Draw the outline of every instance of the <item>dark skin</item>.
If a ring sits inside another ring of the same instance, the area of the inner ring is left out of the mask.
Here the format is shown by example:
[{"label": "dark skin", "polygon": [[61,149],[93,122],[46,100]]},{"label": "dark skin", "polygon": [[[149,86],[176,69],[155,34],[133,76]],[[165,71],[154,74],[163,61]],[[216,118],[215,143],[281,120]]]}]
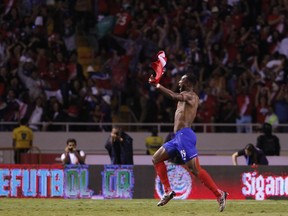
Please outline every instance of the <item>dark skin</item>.
[{"label": "dark skin", "polygon": [[85,161],[85,157],[82,157],[78,152],[76,149],[76,145],[77,146],[75,142],[68,142],[66,147],[65,150],[65,159],[63,160],[63,164],[67,164],[69,161],[69,153],[74,153],[78,160],[79,165],[80,163],[84,163]]},{"label": "dark skin", "polygon": [[[183,75],[179,82],[180,93],[177,93],[170,90],[159,84],[154,84],[153,81],[154,79],[152,75],[149,80],[149,83],[158,89],[162,93],[166,96],[178,102],[174,117],[174,133],[184,128],[191,127],[196,115],[199,102],[199,98],[197,94],[193,90],[193,86],[187,78],[187,75]],[[158,163],[169,159],[169,156],[164,147],[160,147],[154,155],[152,161],[154,165]],[[185,163],[188,167],[195,176],[198,176],[199,170],[200,172],[200,167],[198,161],[198,157],[195,157]]]}]

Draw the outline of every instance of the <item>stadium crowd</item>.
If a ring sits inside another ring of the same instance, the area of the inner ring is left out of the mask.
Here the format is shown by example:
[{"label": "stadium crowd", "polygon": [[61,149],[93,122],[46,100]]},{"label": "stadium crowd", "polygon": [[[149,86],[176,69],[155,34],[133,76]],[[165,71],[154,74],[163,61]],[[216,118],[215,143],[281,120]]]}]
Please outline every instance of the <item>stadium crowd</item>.
[{"label": "stadium crowd", "polygon": [[[288,33],[288,0],[181,0],[177,1],[155,0],[100,0],[96,1],[84,0],[50,0],[28,1],[6,0],[1,4],[0,31],[0,119],[4,122],[17,122],[24,117],[28,118],[30,127],[35,131],[43,130],[52,131],[62,130],[61,126],[50,124],[54,122],[111,122],[119,114],[121,105],[127,105],[133,113],[137,122],[160,122],[169,123],[173,122],[173,112],[175,104],[160,94],[147,82],[151,72],[150,64],[159,50],[164,50],[168,59],[165,73],[161,80],[161,84],[177,91],[179,78],[189,70],[199,77],[199,84],[196,90],[200,98],[200,104],[196,122],[201,123],[270,123],[277,131],[277,124],[288,123],[288,87],[287,83]],[[79,63],[77,49],[77,38],[79,36],[97,39],[93,63],[88,67]],[[75,126],[72,130],[111,130],[89,125],[84,128]],[[232,128],[238,132],[248,132],[249,128]],[[230,127],[222,127],[219,131],[231,131]],[[1,130],[13,130],[3,125]],[[210,131],[216,130],[210,127]]]}]

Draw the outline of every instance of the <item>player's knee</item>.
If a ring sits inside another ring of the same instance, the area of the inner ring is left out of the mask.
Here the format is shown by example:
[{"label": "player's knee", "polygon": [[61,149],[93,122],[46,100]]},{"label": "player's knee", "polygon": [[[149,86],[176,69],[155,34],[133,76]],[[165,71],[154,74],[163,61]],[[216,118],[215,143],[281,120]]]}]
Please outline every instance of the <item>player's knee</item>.
[{"label": "player's knee", "polygon": [[190,170],[194,176],[198,177],[198,176],[201,171],[202,170],[200,166],[193,166],[188,168],[190,169]]},{"label": "player's knee", "polygon": [[152,160],[153,165],[157,164],[158,162],[157,158],[154,156],[153,155]]},{"label": "player's knee", "polygon": [[190,169],[190,170],[194,176],[198,177],[200,171],[197,169]]}]

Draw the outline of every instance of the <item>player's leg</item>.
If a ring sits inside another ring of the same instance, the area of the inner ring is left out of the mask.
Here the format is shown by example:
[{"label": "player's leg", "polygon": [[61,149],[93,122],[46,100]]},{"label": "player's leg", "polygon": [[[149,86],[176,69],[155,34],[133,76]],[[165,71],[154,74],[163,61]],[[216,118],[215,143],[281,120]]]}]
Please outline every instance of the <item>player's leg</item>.
[{"label": "player's leg", "polygon": [[175,192],[171,190],[170,182],[169,182],[166,165],[164,162],[165,160],[169,159],[169,155],[166,151],[166,150],[162,145],[156,152],[153,156],[153,157],[152,161],[157,174],[159,177],[162,184],[163,184],[165,193],[161,200],[159,201],[157,205],[160,206],[162,206],[166,204],[175,196]]},{"label": "player's leg", "polygon": [[198,157],[194,157],[186,163],[186,164],[194,175],[209,189],[212,191],[217,198],[217,200],[219,204],[219,210],[222,212],[224,209],[226,205],[226,202],[227,192],[220,190],[211,177],[207,171],[200,166]]},{"label": "player's leg", "polygon": [[169,155],[168,154],[163,146],[161,146],[155,153],[153,156],[152,161],[153,164],[157,174],[159,177],[161,182],[164,186],[164,189],[165,193],[169,192],[171,189],[170,184],[168,179],[167,170],[166,166],[164,162],[165,160],[169,159]]}]

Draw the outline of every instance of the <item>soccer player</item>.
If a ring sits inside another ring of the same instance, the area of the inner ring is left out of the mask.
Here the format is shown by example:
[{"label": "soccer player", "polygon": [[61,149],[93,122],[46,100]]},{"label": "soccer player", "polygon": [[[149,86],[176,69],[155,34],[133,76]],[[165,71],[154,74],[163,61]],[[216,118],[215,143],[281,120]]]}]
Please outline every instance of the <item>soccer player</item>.
[{"label": "soccer player", "polygon": [[195,118],[199,102],[199,98],[193,89],[197,83],[197,79],[194,75],[189,73],[182,76],[179,82],[180,93],[176,93],[158,83],[160,79],[156,79],[152,74],[148,82],[155,87],[159,91],[165,95],[178,102],[174,117],[174,129],[175,137],[161,146],[153,156],[152,162],[159,177],[161,182],[164,186],[165,193],[164,195],[157,205],[162,206],[166,204],[175,196],[175,192],[171,188],[167,173],[167,169],[164,161],[175,156],[177,152],[181,155],[183,161],[195,176],[200,179],[202,183],[212,191],[215,195],[219,204],[219,211],[222,212],[226,205],[226,200],[228,193],[219,189],[210,176],[199,164],[198,153],[196,147],[196,136],[194,132],[191,128],[193,122]]}]

